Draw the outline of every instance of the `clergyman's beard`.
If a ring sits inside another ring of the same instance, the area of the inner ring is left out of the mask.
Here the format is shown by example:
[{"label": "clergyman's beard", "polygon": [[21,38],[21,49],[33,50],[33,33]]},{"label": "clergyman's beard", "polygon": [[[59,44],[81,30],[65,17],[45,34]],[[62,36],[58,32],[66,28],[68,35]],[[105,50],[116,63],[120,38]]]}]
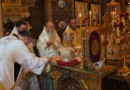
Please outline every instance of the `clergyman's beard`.
[{"label": "clergyman's beard", "polygon": [[70,27],[72,30],[76,30],[76,27],[74,27],[70,25]]},{"label": "clergyman's beard", "polygon": [[56,37],[56,32],[55,31],[53,32],[48,31],[50,32],[47,33],[48,35],[49,40],[53,42],[54,44]]}]

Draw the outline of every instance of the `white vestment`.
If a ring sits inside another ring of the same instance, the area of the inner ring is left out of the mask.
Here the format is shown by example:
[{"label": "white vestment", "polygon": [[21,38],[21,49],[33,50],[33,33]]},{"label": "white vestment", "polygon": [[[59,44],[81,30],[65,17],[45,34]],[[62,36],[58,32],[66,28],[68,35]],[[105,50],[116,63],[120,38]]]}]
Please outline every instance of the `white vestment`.
[{"label": "white vestment", "polygon": [[[54,33],[55,37],[50,39],[47,32],[46,27],[44,27],[44,28],[38,39],[37,43],[37,47],[39,55],[42,56],[56,56],[57,54],[55,51],[59,49],[61,46],[61,42],[59,37],[56,31]],[[53,46],[52,45],[48,47],[46,43],[48,41],[53,41],[53,44],[58,48],[55,50],[53,50]]]},{"label": "white vestment", "polygon": [[15,36],[9,36],[5,37],[1,39],[0,40],[0,80],[4,86],[6,90],[10,90],[11,87],[14,83],[14,62],[16,62],[26,68],[30,71],[31,71],[36,74],[41,74],[41,71],[42,73],[44,66],[45,68],[45,64],[49,61],[48,60],[36,57],[34,54],[32,54],[24,43],[16,38]]},{"label": "white vestment", "polygon": [[11,35],[16,34],[17,35],[18,34],[18,30],[17,29],[15,25],[11,33],[9,34]]},{"label": "white vestment", "polygon": [[[33,45],[31,41],[28,45],[27,45],[29,50],[33,53],[34,53]],[[10,35],[16,34],[17,36],[18,32],[18,29],[16,27],[15,25]],[[21,73],[22,69],[22,68],[21,66],[20,72],[18,73]],[[37,77],[35,75],[29,78],[35,77],[33,78]],[[20,74],[17,75],[19,76]],[[37,85],[36,87],[38,87]],[[29,29],[28,28],[28,30],[29,30]],[[37,83],[38,83],[38,82],[37,81]],[[31,87],[30,86],[30,88],[31,88]]]},{"label": "white vestment", "polygon": [[[10,35],[17,34],[18,34],[18,31],[15,25],[11,33],[10,34]],[[26,30],[30,30],[31,26],[29,25],[28,24],[28,29]]]}]

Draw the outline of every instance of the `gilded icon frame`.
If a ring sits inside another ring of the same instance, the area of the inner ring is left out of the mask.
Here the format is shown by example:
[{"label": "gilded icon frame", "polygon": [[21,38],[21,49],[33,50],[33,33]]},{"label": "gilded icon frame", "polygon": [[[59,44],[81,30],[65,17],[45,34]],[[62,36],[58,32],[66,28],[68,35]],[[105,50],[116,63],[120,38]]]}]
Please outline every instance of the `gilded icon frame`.
[{"label": "gilded icon frame", "polygon": [[[83,26],[83,20],[87,18],[88,18],[88,9],[89,11],[88,7],[88,3],[84,2],[81,2],[75,1],[75,15],[77,22],[78,27],[80,24],[80,18],[81,18],[81,23]],[[80,16],[79,18],[79,14],[81,14],[81,17]]]},{"label": "gilded icon frame", "polygon": [[99,24],[101,23],[101,6],[98,4],[91,4],[90,7],[91,7],[92,19],[92,24],[94,20],[95,21]]}]

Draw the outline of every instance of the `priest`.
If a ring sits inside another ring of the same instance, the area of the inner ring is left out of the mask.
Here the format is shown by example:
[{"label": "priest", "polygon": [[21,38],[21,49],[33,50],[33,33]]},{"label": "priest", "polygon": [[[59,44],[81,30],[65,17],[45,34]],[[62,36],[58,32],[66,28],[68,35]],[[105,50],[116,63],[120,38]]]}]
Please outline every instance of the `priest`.
[{"label": "priest", "polygon": [[55,26],[53,22],[49,21],[44,28],[38,39],[37,43],[37,47],[39,54],[39,56],[47,56],[45,55],[49,56],[47,55],[52,56],[57,56],[58,55],[58,51],[61,46],[61,41],[56,31]]},{"label": "priest", "polygon": [[[27,21],[23,20],[19,20],[14,27],[10,35],[16,35],[21,31],[23,31],[28,30],[29,26],[30,26]],[[15,78],[14,79],[16,80],[20,70],[21,66],[19,64],[15,63],[14,66],[15,71],[13,72],[15,73],[14,76]],[[34,52],[33,46],[31,41],[27,46],[28,46],[29,49],[33,54]]]},{"label": "priest", "polygon": [[28,25],[27,24],[24,20],[21,20],[17,22],[12,31],[10,35],[17,34],[18,34],[19,31],[27,30],[28,29]]},{"label": "priest", "polygon": [[29,31],[25,30],[26,31],[20,31],[18,35],[14,36],[7,36],[0,39],[0,81],[3,85],[5,88],[5,90],[10,90],[12,86],[14,83],[14,62],[16,62],[21,65],[25,68],[34,73],[40,75],[43,70],[47,64],[51,59],[50,57],[44,57],[40,58],[35,56],[35,54],[31,53],[29,49],[28,49],[26,45],[27,45],[31,42],[32,38],[31,33]]},{"label": "priest", "polygon": [[[80,30],[77,28],[76,19],[71,19],[69,23],[69,25],[67,25],[67,27],[64,32],[65,33],[70,34],[74,36],[73,41],[72,40],[73,47],[77,47],[81,46],[81,30]],[[64,41],[63,39],[63,44],[65,44]]]},{"label": "priest", "polygon": [[[30,27],[27,21],[21,20],[19,20],[14,27],[10,35],[16,34],[17,36],[18,32],[26,30],[29,30]],[[33,53],[34,53],[33,45],[31,41],[28,45],[29,50]]]}]

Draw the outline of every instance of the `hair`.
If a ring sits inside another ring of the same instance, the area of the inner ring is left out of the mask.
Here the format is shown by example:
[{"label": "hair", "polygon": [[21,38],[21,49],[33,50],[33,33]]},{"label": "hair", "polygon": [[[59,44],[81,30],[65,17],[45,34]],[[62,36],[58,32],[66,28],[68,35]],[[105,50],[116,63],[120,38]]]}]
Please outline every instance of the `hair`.
[{"label": "hair", "polygon": [[47,27],[49,24],[54,24],[55,25],[52,21],[48,21],[46,24]]},{"label": "hair", "polygon": [[27,25],[26,21],[22,20],[21,20],[16,23],[16,27],[20,27],[22,25]]},{"label": "hair", "polygon": [[21,30],[18,34],[24,37],[32,38],[32,35],[30,31],[26,30],[22,31]]},{"label": "hair", "polygon": [[72,20],[76,20],[76,18],[71,18],[73,19],[70,19],[69,23],[71,23]]}]

